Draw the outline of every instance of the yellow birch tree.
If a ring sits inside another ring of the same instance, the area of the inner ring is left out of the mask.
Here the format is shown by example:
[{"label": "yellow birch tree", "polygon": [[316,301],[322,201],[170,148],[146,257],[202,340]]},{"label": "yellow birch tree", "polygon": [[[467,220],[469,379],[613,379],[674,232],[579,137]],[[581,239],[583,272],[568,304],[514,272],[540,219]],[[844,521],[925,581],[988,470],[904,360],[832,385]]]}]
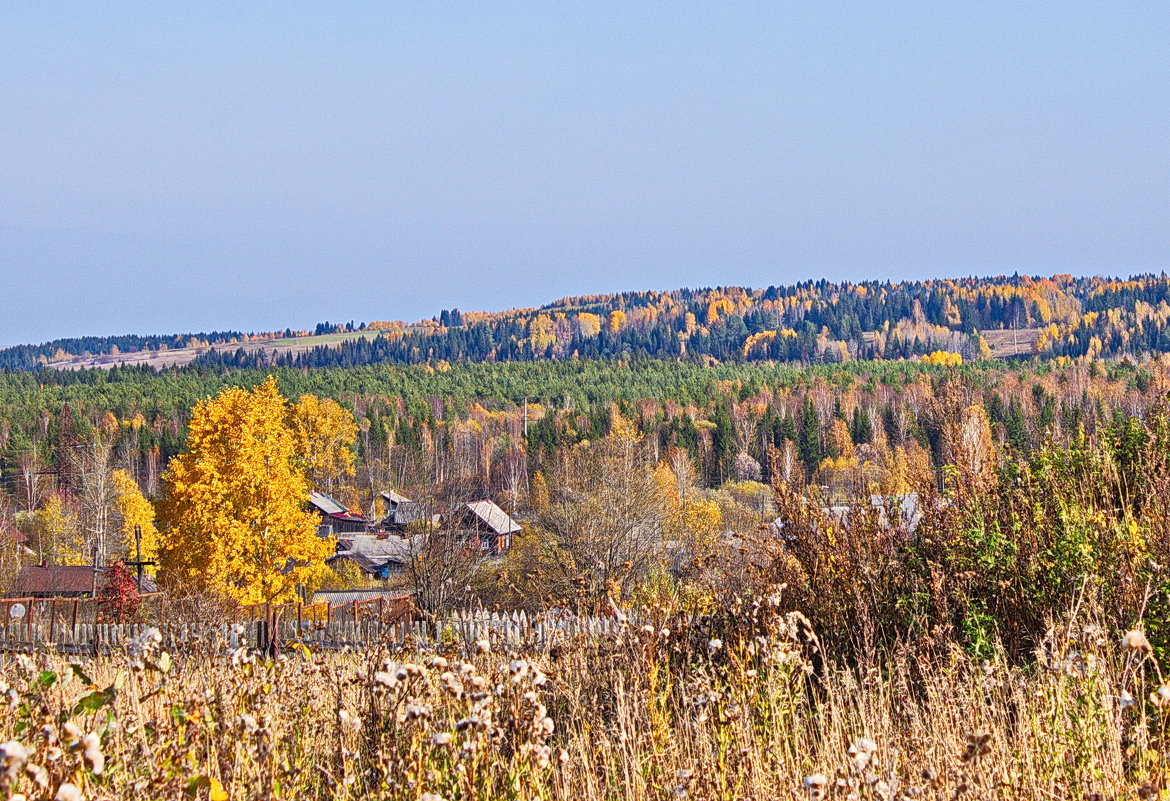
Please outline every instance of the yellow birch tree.
[{"label": "yellow birch tree", "polygon": [[294,450],[313,486],[330,494],[335,488],[335,480],[355,475],[353,448],[359,429],[352,413],[331,399],[322,399],[307,393],[289,406],[288,421],[293,436]]},{"label": "yellow birch tree", "polygon": [[158,552],[158,533],[155,523],[156,514],[153,505],[142,493],[137,483],[126,469],[113,470],[112,478],[115,494],[115,513],[120,536],[126,552],[131,558],[136,556],[135,527],[140,528],[142,536],[142,558],[146,560],[157,560]]},{"label": "yellow birch tree", "polygon": [[192,414],[186,451],[172,460],[164,476],[166,498],[160,508],[164,531],[159,561],[168,581],[214,592],[245,604],[293,600],[298,583],[313,588],[328,572],[323,562],[332,549],[328,541],[316,536],[317,517],[304,508],[310,485],[297,458],[293,432],[287,422],[288,405],[272,376],[252,391],[230,387],[215,398],[197,404]]}]

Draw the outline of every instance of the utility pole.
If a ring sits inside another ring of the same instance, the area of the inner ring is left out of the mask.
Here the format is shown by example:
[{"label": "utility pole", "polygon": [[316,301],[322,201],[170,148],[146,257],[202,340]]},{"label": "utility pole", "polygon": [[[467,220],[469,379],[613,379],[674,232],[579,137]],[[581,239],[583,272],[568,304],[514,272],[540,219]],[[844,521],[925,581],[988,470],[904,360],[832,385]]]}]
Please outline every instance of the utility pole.
[{"label": "utility pole", "polygon": [[91,598],[97,598],[97,574],[98,566],[97,562],[98,552],[98,548],[95,544],[92,549],[91,568]]},{"label": "utility pole", "polygon": [[155,562],[151,560],[143,560],[141,546],[142,534],[140,525],[135,525],[136,555],[136,560],[132,561],[128,561],[124,564],[137,567],[137,588],[139,593],[142,593],[144,567],[148,565],[154,566]]}]

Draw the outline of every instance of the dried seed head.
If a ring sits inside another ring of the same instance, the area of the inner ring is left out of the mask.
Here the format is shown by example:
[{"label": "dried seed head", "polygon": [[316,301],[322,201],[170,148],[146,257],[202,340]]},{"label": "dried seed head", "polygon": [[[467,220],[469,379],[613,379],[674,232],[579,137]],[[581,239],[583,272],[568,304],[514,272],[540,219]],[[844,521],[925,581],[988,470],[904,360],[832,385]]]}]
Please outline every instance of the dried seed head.
[{"label": "dried seed head", "polygon": [[55,797],[55,801],[85,801],[81,791],[77,786],[69,782],[65,782],[59,787]]},{"label": "dried seed head", "polygon": [[360,732],[362,725],[362,721],[360,717],[351,713],[347,709],[341,708],[338,713],[339,722],[342,728],[355,732]]},{"label": "dried seed head", "polygon": [[63,725],[62,730],[64,737],[64,742],[66,746],[72,748],[80,741],[82,734],[81,730],[74,722],[68,721]]},{"label": "dried seed head", "polygon": [[803,781],[803,786],[808,795],[808,797],[814,801],[824,798],[828,781],[827,777],[822,774],[818,773],[807,776]]},{"label": "dried seed head", "polygon": [[17,741],[11,740],[0,745],[0,767],[7,776],[15,776],[29,756],[29,751],[24,745]]},{"label": "dried seed head", "polygon": [[847,752],[850,759],[851,766],[856,773],[862,773],[868,768],[877,750],[877,746],[875,742],[867,738],[861,738],[850,745]]},{"label": "dried seed head", "polygon": [[81,738],[80,744],[83,749],[83,758],[86,764],[95,775],[100,775],[104,769],[104,756],[100,749],[100,741],[97,735],[93,733],[88,733]]},{"label": "dried seed head", "polygon": [[1131,652],[1147,654],[1151,652],[1152,648],[1145,634],[1139,630],[1135,629],[1127,632],[1123,637],[1121,641],[1121,645],[1123,649]]},{"label": "dried seed head", "polygon": [[27,763],[24,771],[30,780],[42,793],[48,790],[49,786],[49,776],[47,771],[44,767],[31,763]]}]

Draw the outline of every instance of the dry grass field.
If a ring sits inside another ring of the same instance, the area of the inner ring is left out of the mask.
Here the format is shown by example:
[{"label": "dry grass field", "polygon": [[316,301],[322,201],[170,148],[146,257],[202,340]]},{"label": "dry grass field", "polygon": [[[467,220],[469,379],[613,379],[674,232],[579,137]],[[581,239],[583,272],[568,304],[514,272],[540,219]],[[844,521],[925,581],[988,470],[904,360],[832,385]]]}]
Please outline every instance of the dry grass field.
[{"label": "dry grass field", "polygon": [[73,662],[52,655],[2,657],[0,672],[5,711],[0,720],[0,788],[5,798],[22,799],[494,799],[908,799],[915,798],[1082,799],[1163,797],[1166,751],[1163,706],[1169,696],[1141,633],[1107,632],[1091,620],[1077,619],[1053,628],[1028,667],[1012,666],[1001,656],[979,661],[950,646],[904,647],[851,667],[829,663],[802,615],[783,611],[780,595],[734,607],[704,632],[646,626],[540,655],[507,652],[500,643],[481,641],[472,653],[411,649],[322,654],[294,648],[272,661],[242,650],[213,657],[165,654],[147,634],[126,655]]},{"label": "dry grass field", "polygon": [[47,368],[59,370],[69,370],[95,368],[106,369],[123,365],[140,366],[144,365],[159,369],[190,364],[199,354],[212,350],[234,352],[240,348],[249,353],[264,351],[283,354],[300,354],[319,346],[335,345],[348,340],[376,338],[380,332],[376,330],[302,337],[280,338],[229,345],[221,345],[208,348],[179,348],[162,351],[142,351],[92,357],[81,357],[49,363]]},{"label": "dry grass field", "polygon": [[1030,356],[1033,352],[1034,345],[1039,335],[1039,328],[1027,328],[1016,330],[983,330],[982,335],[987,342],[995,358],[1006,358],[1016,356]]}]

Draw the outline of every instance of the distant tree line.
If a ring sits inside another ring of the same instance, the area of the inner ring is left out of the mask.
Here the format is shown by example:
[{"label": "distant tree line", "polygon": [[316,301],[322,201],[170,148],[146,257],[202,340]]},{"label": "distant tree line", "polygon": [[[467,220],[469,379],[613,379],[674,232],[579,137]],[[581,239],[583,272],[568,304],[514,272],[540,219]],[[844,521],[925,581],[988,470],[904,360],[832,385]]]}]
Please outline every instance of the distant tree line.
[{"label": "distant tree line", "polygon": [[986,339],[994,332],[1012,331],[1010,356],[1056,358],[1136,356],[1152,352],[1170,352],[1170,281],[1165,274],[1137,276],[1129,279],[1019,276],[900,282],[835,283],[822,280],[758,289],[723,287],[566,298],[540,308],[491,313],[445,309],[435,318],[418,322],[320,323],[312,333],[320,335],[377,329],[380,336],[350,339],[298,352],[229,347],[257,337],[231,332],[161,337],[90,337],[0,350],[0,369],[34,369],[43,363],[82,354],[99,355],[144,348],[180,347],[193,342],[213,346],[197,358],[196,369],[351,367],[378,363],[503,362],[576,359],[658,359],[731,362],[786,361],[817,365],[859,360],[915,358],[943,350],[972,360],[997,355]]}]

